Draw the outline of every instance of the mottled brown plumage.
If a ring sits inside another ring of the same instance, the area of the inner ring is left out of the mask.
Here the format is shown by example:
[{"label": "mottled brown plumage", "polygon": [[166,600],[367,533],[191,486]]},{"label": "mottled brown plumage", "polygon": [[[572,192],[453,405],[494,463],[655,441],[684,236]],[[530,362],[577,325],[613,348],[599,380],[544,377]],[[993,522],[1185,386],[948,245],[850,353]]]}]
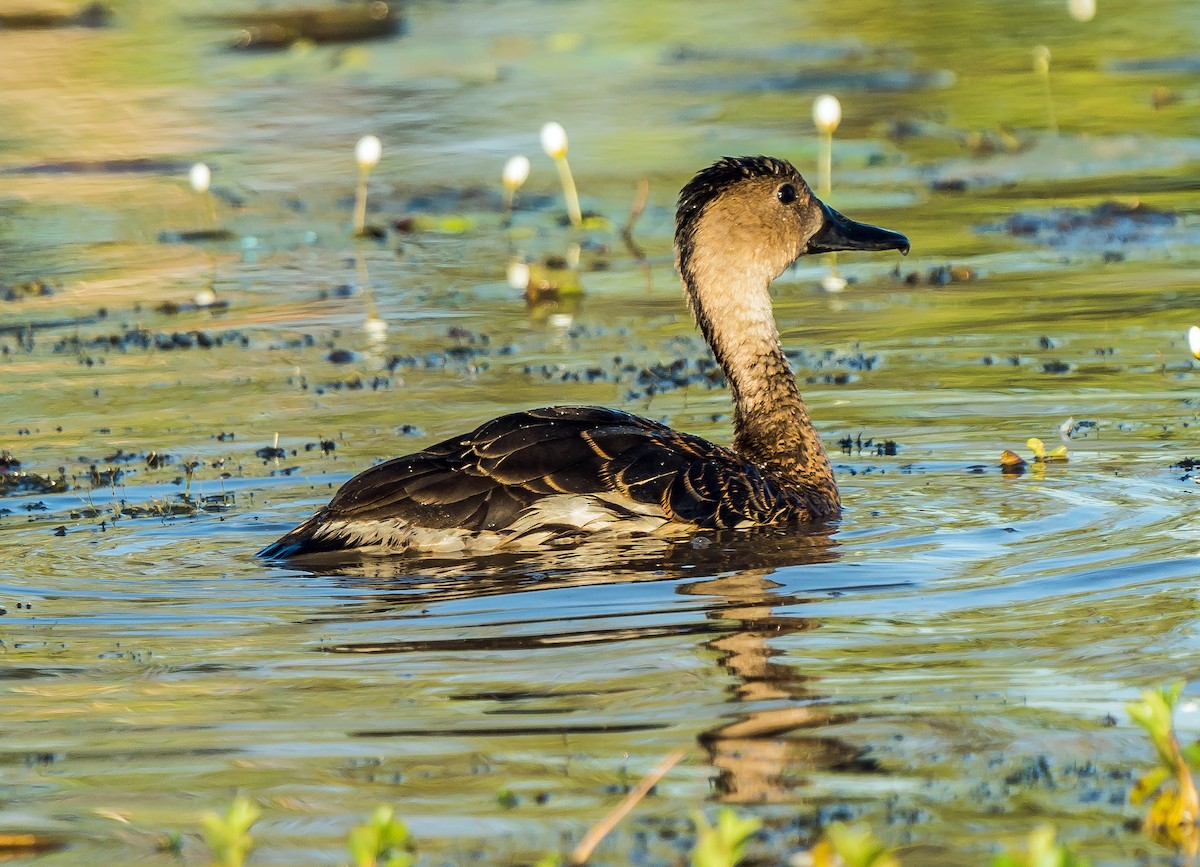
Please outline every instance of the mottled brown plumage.
[{"label": "mottled brown plumage", "polygon": [[540,543],[561,536],[592,532],[645,533],[727,528],[784,522],[806,522],[836,516],[841,508],[831,466],[801,399],[774,322],[768,290],[770,282],[802,254],[844,249],[909,249],[905,236],[848,220],[817,200],[789,162],[763,157],[724,158],[698,174],[681,192],[675,232],[677,263],[691,310],[730,382],[735,411],[732,450],[625,412],[597,407],[553,407],[509,414],[417,453],[372,467],[347,482],[326,507],[259,553],[274,558],[357,549],[376,552],[475,549]]}]

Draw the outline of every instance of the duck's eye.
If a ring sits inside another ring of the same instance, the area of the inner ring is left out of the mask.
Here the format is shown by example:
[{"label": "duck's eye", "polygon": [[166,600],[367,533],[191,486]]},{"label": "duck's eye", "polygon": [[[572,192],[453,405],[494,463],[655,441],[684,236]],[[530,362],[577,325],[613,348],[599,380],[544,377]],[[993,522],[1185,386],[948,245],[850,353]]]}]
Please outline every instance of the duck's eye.
[{"label": "duck's eye", "polygon": [[785,205],[789,205],[796,201],[797,197],[797,192],[794,186],[790,184],[784,184],[777,190],[777,197],[780,202]]}]

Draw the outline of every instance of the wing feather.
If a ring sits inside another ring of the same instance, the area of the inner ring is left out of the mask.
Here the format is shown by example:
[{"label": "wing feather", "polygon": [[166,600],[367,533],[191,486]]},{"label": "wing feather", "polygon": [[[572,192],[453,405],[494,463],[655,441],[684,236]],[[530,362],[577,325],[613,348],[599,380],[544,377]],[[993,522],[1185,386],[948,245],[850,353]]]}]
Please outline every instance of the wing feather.
[{"label": "wing feather", "polygon": [[804,497],[727,449],[631,414],[599,407],[551,407],[502,416],[469,433],[443,441],[420,452],[383,462],[355,476],[338,491],[328,506],[261,553],[267,556],[293,556],[311,551],[354,547],[363,527],[375,522],[395,527],[500,532],[524,527],[534,513],[549,527],[559,523],[534,505],[548,496],[547,503],[570,502],[570,495],[598,495],[614,514],[663,514],[671,521],[702,528],[720,528],[807,516]]}]

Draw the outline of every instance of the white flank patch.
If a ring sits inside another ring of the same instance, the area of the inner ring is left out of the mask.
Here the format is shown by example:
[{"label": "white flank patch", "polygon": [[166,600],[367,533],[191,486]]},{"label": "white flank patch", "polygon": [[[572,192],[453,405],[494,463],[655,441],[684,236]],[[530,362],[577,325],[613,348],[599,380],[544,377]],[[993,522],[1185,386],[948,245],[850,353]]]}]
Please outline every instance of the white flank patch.
[{"label": "white flank patch", "polygon": [[456,528],[440,529],[416,527],[397,519],[374,521],[329,521],[314,532],[314,539],[334,538],[340,540],[346,550],[356,550],[366,554],[387,554],[414,551],[443,554],[490,552],[498,549],[517,550],[535,548],[558,537],[578,533],[622,536],[654,533],[667,528],[676,533],[687,526],[669,521],[661,508],[646,504],[637,504],[610,494],[588,495],[563,494],[544,497],[527,509],[513,524],[501,531],[474,532]]}]

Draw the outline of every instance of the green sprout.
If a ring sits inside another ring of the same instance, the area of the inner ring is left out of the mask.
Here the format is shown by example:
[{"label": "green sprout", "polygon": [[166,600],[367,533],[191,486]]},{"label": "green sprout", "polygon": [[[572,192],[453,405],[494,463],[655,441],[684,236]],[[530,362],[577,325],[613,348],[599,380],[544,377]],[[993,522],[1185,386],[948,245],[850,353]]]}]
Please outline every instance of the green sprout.
[{"label": "green sprout", "polygon": [[724,808],[718,813],[715,825],[710,825],[702,812],[695,812],[696,841],[692,851],[690,864],[694,867],[734,867],[744,856],[750,837],[763,825],[758,818],[740,816],[732,808]]},{"label": "green sprout", "polygon": [[205,840],[212,852],[216,863],[220,867],[241,867],[254,842],[249,830],[261,815],[260,808],[244,796],[237,796],[225,815],[221,817],[215,813],[207,813],[200,819]]},{"label": "green sprout", "polygon": [[1033,50],[1033,66],[1035,73],[1042,80],[1045,96],[1049,130],[1054,136],[1058,136],[1058,127],[1050,81],[1050,66],[1051,56],[1050,49],[1043,45],[1038,45]]},{"label": "green sprout", "polygon": [[1029,834],[1026,851],[1008,851],[996,857],[992,863],[992,867],[1089,867],[1090,861],[1082,856],[1072,854],[1065,845],[1056,842],[1056,832],[1053,826],[1045,825],[1039,827]]},{"label": "green sprout", "polygon": [[378,806],[366,822],[353,828],[348,835],[348,847],[355,867],[411,867],[415,862],[413,842],[406,824],[395,816],[394,809],[386,805]]},{"label": "green sprout", "polygon": [[1194,744],[1186,750],[1181,748],[1173,728],[1173,714],[1184,684],[1178,682],[1168,686],[1142,692],[1141,700],[1129,703],[1126,707],[1131,718],[1147,732],[1158,756],[1159,765],[1136,782],[1130,796],[1132,804],[1138,805],[1149,801],[1149,810],[1144,820],[1144,828],[1153,838],[1165,844],[1177,847],[1192,858],[1200,851],[1200,829],[1197,824],[1200,813],[1200,798],[1188,762],[1200,759],[1200,744]]},{"label": "green sprout", "polygon": [[813,867],[899,867],[899,862],[888,848],[878,840],[866,825],[852,825],[836,822],[828,826],[822,839],[814,846],[811,854]]}]

